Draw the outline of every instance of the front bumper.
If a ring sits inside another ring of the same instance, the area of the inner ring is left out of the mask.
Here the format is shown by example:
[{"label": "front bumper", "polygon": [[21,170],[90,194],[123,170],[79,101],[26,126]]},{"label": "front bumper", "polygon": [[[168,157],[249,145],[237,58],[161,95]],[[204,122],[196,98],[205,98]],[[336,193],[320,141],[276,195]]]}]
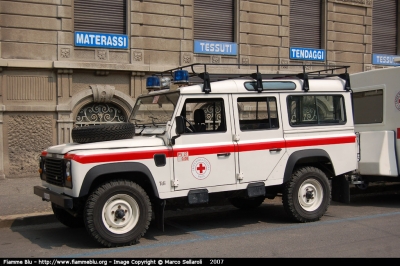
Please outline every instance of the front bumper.
[{"label": "front bumper", "polygon": [[57,205],[67,209],[72,209],[73,207],[73,198],[72,198],[68,196],[62,195],[40,186],[34,186],[34,194],[41,197],[42,199],[43,200],[51,202]]}]

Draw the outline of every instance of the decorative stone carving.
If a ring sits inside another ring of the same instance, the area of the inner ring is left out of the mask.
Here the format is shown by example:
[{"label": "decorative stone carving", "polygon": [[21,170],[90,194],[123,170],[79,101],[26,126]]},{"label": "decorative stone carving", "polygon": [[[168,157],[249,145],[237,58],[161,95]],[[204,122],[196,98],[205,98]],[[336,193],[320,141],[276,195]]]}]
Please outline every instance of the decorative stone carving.
[{"label": "decorative stone carving", "polygon": [[68,48],[62,48],[61,51],[61,57],[64,58],[70,58],[70,49]]},{"label": "decorative stone carving", "polygon": [[140,51],[134,51],[133,54],[133,60],[139,62],[143,60],[143,53]]},{"label": "decorative stone carving", "polygon": [[99,85],[90,85],[91,90],[92,88],[93,96],[93,101],[96,103],[107,103],[111,102],[115,92],[115,88],[114,86],[106,85],[101,85],[97,84]]},{"label": "decorative stone carving", "polygon": [[184,64],[190,64],[192,60],[191,57],[191,55],[189,54],[184,54],[182,58]]},{"label": "decorative stone carving", "polygon": [[289,61],[285,59],[281,59],[281,67],[279,67],[283,70],[287,70],[288,69]]},{"label": "decorative stone carving", "polygon": [[105,50],[99,50],[97,53],[97,55],[98,59],[102,60],[106,60],[107,58],[107,51]]},{"label": "decorative stone carving", "polygon": [[217,56],[213,55],[212,58],[212,63],[220,63],[220,58],[221,60],[220,56]]}]

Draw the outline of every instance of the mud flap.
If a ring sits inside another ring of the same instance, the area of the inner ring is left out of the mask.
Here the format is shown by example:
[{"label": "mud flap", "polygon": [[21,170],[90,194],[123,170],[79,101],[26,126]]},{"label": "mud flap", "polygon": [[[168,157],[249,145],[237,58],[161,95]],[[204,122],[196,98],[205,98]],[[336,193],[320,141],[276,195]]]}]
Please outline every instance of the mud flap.
[{"label": "mud flap", "polygon": [[332,201],[334,201],[348,204],[349,202],[350,204],[350,188],[349,183],[346,178],[345,176],[337,176],[332,179]]},{"label": "mud flap", "polygon": [[164,232],[164,213],[166,202],[165,200],[156,200],[154,204],[155,219],[157,227],[157,228],[163,232]]}]

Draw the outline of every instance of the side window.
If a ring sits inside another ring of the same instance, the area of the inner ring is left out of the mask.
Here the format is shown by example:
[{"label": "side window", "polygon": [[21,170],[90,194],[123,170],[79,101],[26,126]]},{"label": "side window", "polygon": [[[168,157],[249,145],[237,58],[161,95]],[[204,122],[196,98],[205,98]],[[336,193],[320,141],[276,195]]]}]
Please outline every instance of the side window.
[{"label": "side window", "polygon": [[253,98],[238,98],[239,125],[241,131],[261,130],[267,130],[279,128],[279,124],[277,111],[276,104],[276,99],[273,97],[263,97],[257,98],[251,97]]},{"label": "side window", "polygon": [[224,110],[224,103],[223,99],[218,98],[204,99],[187,99],[181,114],[191,125],[187,124],[187,133],[193,133],[216,132],[226,132],[226,119]]},{"label": "side window", "polygon": [[342,96],[336,95],[305,95],[301,96],[288,96],[288,105],[289,121],[292,126],[304,125],[325,124],[342,124],[346,122],[344,104],[344,100]]},{"label": "side window", "polygon": [[355,124],[362,124],[383,123],[383,90],[381,89],[377,90],[353,93],[354,115]]}]

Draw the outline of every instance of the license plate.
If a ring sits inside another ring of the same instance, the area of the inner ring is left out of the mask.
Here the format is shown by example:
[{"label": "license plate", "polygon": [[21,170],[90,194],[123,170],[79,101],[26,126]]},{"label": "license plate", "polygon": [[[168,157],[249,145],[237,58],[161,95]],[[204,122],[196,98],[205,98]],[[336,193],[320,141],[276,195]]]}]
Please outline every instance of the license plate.
[{"label": "license plate", "polygon": [[50,201],[50,194],[46,193],[43,194],[43,199]]}]

